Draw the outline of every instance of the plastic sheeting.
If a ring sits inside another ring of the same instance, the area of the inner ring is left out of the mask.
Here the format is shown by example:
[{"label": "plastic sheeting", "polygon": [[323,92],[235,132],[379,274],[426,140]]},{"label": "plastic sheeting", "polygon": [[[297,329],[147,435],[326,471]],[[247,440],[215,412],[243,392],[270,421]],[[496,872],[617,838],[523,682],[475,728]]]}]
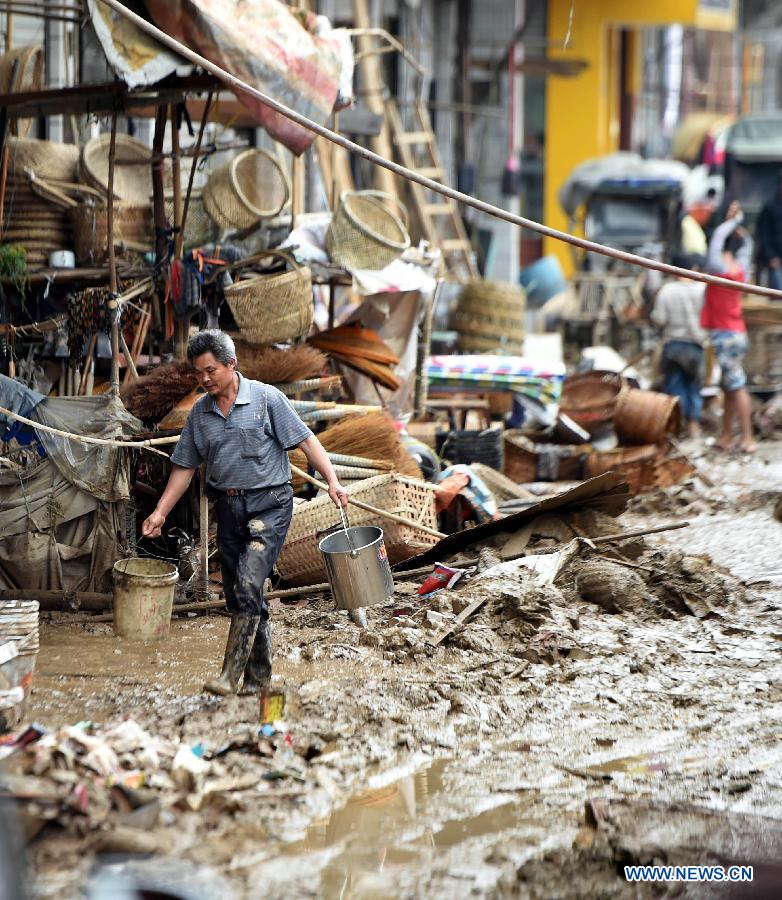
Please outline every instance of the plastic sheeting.
[{"label": "plastic sheeting", "polygon": [[[335,105],[343,69],[345,43],[322,17],[309,16],[306,29],[286,6],[276,0],[146,0],[146,6],[156,25],[179,41],[266,94],[319,124],[325,124]],[[310,145],[316,136],[244,93],[237,93],[237,98],[270,134],[296,154],[302,154]]]},{"label": "plastic sheeting", "polygon": [[[186,66],[181,57],[172,53],[123,15],[98,0],[88,0],[89,13],[97,36],[109,63],[119,77],[132,89],[154,84],[173,73],[180,67]],[[144,15],[142,4],[125,2],[127,6],[140,15]]]},{"label": "plastic sheeting", "polygon": [[731,128],[726,139],[726,153],[740,161],[767,162],[782,162],[782,113],[764,113],[740,118]]},{"label": "plastic sheeting", "polygon": [[[0,472],[0,587],[67,590],[105,590],[109,587],[110,569],[120,556],[124,522],[124,502],[129,496],[129,451],[101,445],[84,444],[40,430],[36,432],[47,453],[47,458],[29,468]],[[0,405],[39,423],[78,435],[109,438],[141,431],[141,423],[126,411],[118,399],[110,395],[93,397],[47,399],[6,376],[0,376]],[[8,424],[8,417],[0,417],[0,426]]]},{"label": "plastic sheeting", "polygon": [[124,504],[100,501],[67,481],[49,458],[26,470],[0,472],[0,588],[103,591],[109,589],[111,567],[122,554],[121,536],[124,532]]},{"label": "plastic sheeting", "polygon": [[[140,432],[143,424],[126,410],[119,399],[109,394],[90,397],[45,398],[13,379],[0,374],[0,406],[24,416],[32,421],[70,434],[108,439]],[[127,499],[129,495],[128,474],[122,456],[127,451],[104,445],[83,443],[42,430],[36,433],[48,456],[66,480],[101,500],[112,501]],[[0,434],[15,421],[0,413]]]},{"label": "plastic sheeting", "polygon": [[[83,444],[41,430],[38,435],[48,455],[65,479],[101,500],[114,501],[127,499],[129,495],[127,451],[103,445]],[[39,404],[29,417],[33,421],[71,433],[100,438],[115,438],[124,434],[133,434],[142,430],[142,423],[126,410],[119,399],[110,395],[92,397],[48,399]]]}]

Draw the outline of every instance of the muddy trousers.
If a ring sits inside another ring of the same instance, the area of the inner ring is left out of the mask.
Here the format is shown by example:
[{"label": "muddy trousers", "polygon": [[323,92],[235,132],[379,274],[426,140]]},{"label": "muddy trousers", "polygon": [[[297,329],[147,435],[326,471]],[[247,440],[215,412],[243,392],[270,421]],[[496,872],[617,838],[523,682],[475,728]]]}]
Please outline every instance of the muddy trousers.
[{"label": "muddy trousers", "polygon": [[231,614],[260,618],[263,624],[269,617],[268,604],[263,594],[264,581],[270,574],[282,548],[291,520],[293,508],[293,493],[290,484],[281,486],[249,491],[233,496],[223,493],[218,494],[216,505],[219,550],[223,587],[227,607]]}]

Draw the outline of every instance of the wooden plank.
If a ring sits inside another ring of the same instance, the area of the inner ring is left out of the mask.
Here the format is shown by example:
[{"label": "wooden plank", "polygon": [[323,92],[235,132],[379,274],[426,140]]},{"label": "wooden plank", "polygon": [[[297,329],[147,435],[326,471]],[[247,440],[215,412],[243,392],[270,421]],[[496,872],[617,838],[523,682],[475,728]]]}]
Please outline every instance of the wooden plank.
[{"label": "wooden plank", "polygon": [[441,203],[434,203],[430,204],[424,204],[422,208],[427,215],[434,216],[449,216],[453,214],[453,210],[449,204]]},{"label": "wooden plank", "polygon": [[462,626],[489,598],[488,592],[481,597],[475,600],[460,613],[450,627],[445,631],[433,642],[433,646],[437,647],[454,634],[456,630]]},{"label": "wooden plank", "polygon": [[444,171],[438,166],[434,166],[430,167],[416,168],[415,171],[422,176],[437,180],[444,177]]},{"label": "wooden plank", "polygon": [[468,251],[472,250],[472,245],[468,240],[460,238],[456,238],[452,239],[447,239],[440,242],[440,248],[444,253],[448,253],[461,250]]},{"label": "wooden plank", "polygon": [[429,143],[430,137],[428,133],[424,131],[419,131],[417,132],[403,132],[397,135],[396,138],[397,142],[408,145],[415,144]]}]

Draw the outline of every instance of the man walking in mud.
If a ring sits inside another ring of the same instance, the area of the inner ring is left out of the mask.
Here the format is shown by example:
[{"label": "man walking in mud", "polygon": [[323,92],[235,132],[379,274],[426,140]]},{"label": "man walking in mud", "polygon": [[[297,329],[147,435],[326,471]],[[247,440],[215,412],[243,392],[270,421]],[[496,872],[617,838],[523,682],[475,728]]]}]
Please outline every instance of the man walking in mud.
[{"label": "man walking in mud", "polygon": [[347,497],[321,444],[299,417],[285,396],[274,387],[245,378],[238,372],[235,346],[229,336],[217,330],[199,332],[189,342],[187,355],[206,394],[194,404],[171,459],[173,471],[154,512],[143,522],[143,536],[158,537],[170,511],[186,491],[197,468],[205,462],[209,495],[215,500],[223,588],[231,619],[222,673],[204,687],[219,696],[238,692],[242,684],[249,691],[264,689],[270,681],[272,648],[268,603],[263,595],[263,586],[282,548],[292,518],[293,496],[288,450],[298,446],[305,454],[310,465],[325,478],[330,498],[339,506],[347,505]]}]

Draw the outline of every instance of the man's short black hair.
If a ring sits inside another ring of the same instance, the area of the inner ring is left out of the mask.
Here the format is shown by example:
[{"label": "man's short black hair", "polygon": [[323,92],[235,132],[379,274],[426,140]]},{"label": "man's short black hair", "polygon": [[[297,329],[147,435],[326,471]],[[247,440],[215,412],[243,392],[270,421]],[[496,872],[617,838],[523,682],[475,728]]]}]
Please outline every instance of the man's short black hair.
[{"label": "man's short black hair", "polygon": [[230,336],[218,329],[200,331],[190,339],[187,349],[187,358],[192,363],[197,357],[210,352],[217,361],[224,365],[236,360],[236,352],[234,343]]},{"label": "man's short black hair", "polygon": [[736,256],[744,245],[745,241],[742,235],[738,234],[734,231],[727,239],[723,248]]}]

